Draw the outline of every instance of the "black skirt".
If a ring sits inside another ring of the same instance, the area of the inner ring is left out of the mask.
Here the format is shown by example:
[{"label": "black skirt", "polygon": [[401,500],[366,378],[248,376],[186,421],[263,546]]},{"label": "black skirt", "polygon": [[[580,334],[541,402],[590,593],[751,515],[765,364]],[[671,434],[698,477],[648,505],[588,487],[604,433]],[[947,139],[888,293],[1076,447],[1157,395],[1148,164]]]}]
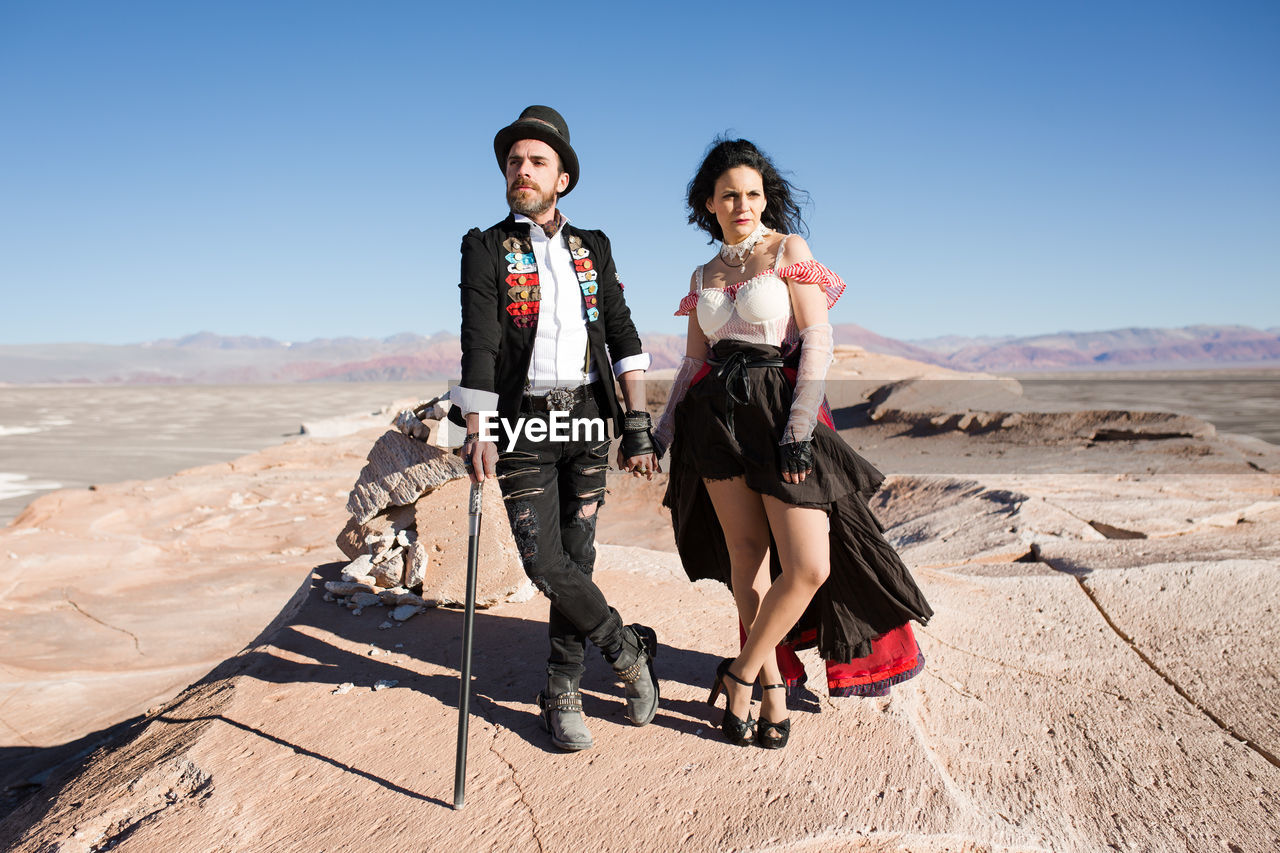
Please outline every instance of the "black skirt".
[{"label": "black skirt", "polygon": [[[750,489],[793,505],[823,508],[829,517],[831,573],[788,638],[791,643],[815,644],[827,661],[848,662],[871,655],[872,640],[912,620],[925,624],[933,613],[906,566],[883,536],[883,529],[867,505],[884,476],[843,441],[826,418],[820,418],[813,437],[814,470],[799,484],[785,483],[780,475],[779,444],[791,409],[794,370],[780,366],[751,367],[748,362],[763,359],[776,363],[781,355],[778,347],[723,339],[712,348],[712,363],[740,363],[726,375],[713,364],[689,389],[675,411],[675,438],[670,452],[668,486],[663,502],[671,511],[676,543],[686,574],[693,580],[711,578],[731,586],[730,562],[723,532],[702,480],[742,477]],[[772,575],[780,574],[775,547],[770,547]]]}]

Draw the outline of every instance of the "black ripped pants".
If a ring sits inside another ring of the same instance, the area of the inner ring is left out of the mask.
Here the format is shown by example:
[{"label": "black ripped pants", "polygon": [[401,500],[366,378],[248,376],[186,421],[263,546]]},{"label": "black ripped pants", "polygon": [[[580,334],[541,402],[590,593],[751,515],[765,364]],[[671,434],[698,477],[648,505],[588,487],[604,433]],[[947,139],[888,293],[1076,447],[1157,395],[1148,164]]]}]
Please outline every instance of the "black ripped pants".
[{"label": "black ripped pants", "polygon": [[[503,435],[496,469],[511,528],[526,574],[551,603],[548,627],[551,646],[547,673],[576,680],[584,673],[585,647],[587,639],[603,650],[617,650],[621,641],[622,620],[593,581],[596,517],[604,498],[610,441],[591,430],[581,430],[576,441],[532,440],[521,430],[512,449],[507,451],[509,436]],[[600,419],[595,401],[587,398],[570,412],[570,419]],[[548,412],[521,412],[527,426],[532,419],[550,423]]]}]

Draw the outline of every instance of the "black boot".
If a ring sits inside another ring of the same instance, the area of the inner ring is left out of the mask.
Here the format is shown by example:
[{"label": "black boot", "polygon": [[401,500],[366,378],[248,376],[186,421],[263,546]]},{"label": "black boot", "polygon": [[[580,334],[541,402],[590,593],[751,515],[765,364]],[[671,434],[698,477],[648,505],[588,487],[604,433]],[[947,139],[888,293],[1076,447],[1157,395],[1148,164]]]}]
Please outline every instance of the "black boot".
[{"label": "black boot", "polygon": [[565,751],[580,751],[593,747],[593,739],[586,727],[582,709],[582,696],[578,688],[578,680],[562,676],[548,674],[546,690],[538,694],[537,700],[544,730],[551,734],[554,745]]},{"label": "black boot", "polygon": [[634,725],[643,726],[651,722],[656,713],[659,699],[659,687],[654,671],[653,659],[656,655],[658,647],[655,630],[641,625],[630,625],[622,629],[622,648],[616,660],[612,662],[616,676],[624,683],[628,718]]}]

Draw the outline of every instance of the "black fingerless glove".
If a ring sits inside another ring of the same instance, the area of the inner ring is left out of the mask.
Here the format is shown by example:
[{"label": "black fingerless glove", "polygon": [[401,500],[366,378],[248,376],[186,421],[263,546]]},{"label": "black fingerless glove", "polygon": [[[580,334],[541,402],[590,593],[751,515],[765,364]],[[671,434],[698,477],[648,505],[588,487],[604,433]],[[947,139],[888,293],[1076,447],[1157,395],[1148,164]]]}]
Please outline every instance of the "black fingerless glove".
[{"label": "black fingerless glove", "polygon": [[814,466],[811,440],[805,440],[780,445],[781,470],[783,473],[800,474],[810,472]]},{"label": "black fingerless glove", "polygon": [[654,453],[655,449],[652,434],[652,423],[650,414],[646,411],[631,411],[624,414],[623,431],[620,444],[622,456],[627,459]]}]

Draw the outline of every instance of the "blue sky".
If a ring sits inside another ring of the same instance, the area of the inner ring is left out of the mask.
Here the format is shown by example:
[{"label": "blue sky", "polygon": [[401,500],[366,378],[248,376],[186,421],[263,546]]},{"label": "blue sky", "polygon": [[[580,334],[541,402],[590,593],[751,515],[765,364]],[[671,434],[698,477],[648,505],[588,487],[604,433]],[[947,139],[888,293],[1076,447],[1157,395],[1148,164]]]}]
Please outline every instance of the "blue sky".
[{"label": "blue sky", "polygon": [[0,2],[0,294],[0,344],[68,341],[133,342],[206,330],[290,339],[457,331],[458,240],[467,227],[491,225],[505,214],[502,179],[491,152],[492,135],[530,103],[549,103],[566,115],[582,165],[582,181],[562,207],[575,223],[609,233],[639,328],[655,333],[684,330],[671,313],[709,247],[685,220],[684,188],[711,138],[725,132],[755,140],[810,196],[811,246],[851,287],[831,317],[900,338],[1220,323],[1280,326],[1280,2],[853,2],[825,4],[439,4],[382,2]]}]

